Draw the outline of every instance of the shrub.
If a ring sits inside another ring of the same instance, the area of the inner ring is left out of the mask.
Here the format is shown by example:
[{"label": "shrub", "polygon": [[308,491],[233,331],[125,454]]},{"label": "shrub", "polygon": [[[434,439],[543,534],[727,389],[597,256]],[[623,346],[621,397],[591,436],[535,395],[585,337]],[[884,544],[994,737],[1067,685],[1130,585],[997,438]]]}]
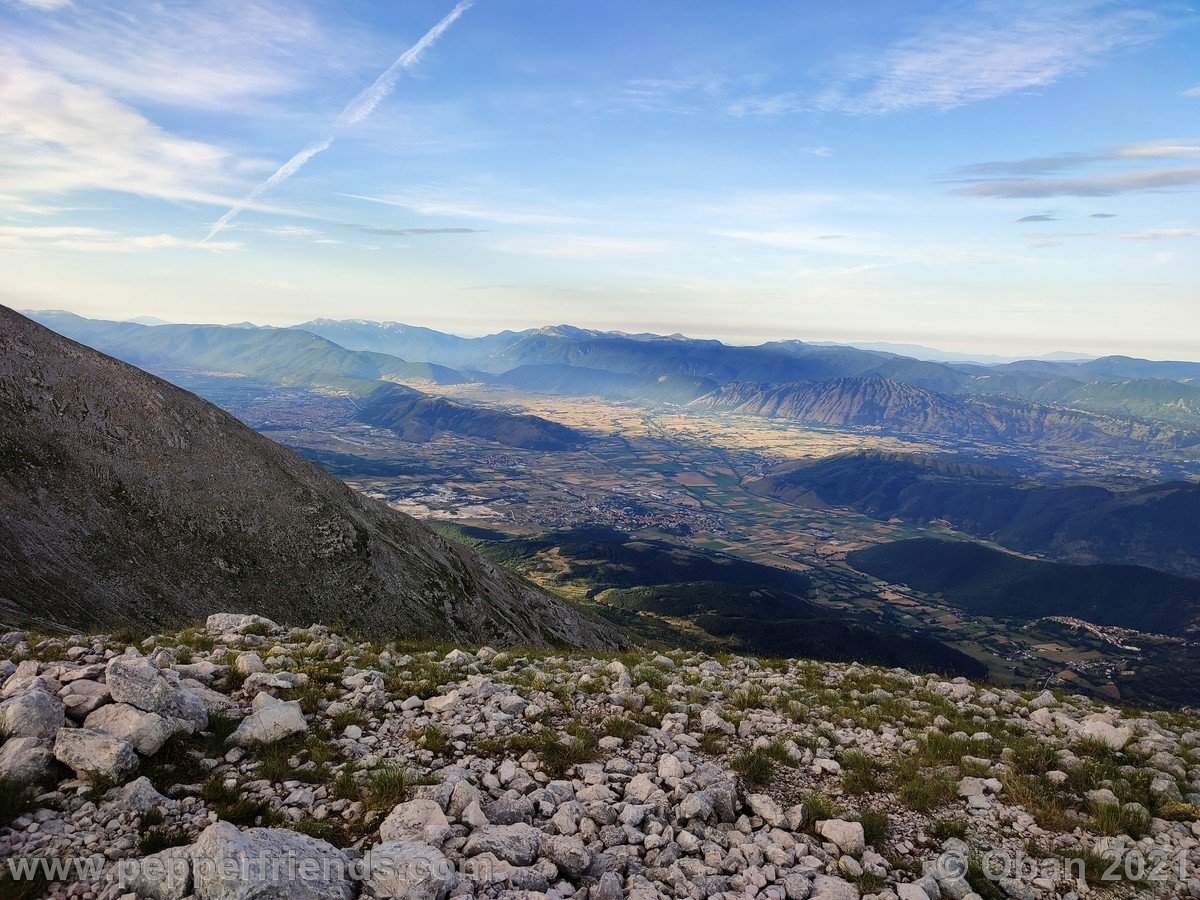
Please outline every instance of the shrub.
[{"label": "shrub", "polygon": [[182,846],[192,843],[192,838],[189,833],[181,829],[166,829],[152,828],[145,832],[141,837],[138,844],[139,852],[144,855],[153,854],[173,847]]},{"label": "shrub", "polygon": [[730,760],[730,767],[743,778],[750,785],[756,787],[762,787],[770,782],[775,772],[776,762],[770,755],[759,748],[739,755]]},{"label": "shrub", "polygon": [[890,832],[891,824],[889,816],[885,813],[872,810],[866,810],[858,813],[857,818],[863,827],[866,841],[869,845],[878,846],[885,840]]},{"label": "shrub", "polygon": [[414,774],[409,770],[393,766],[383,766],[371,772],[366,781],[365,790],[365,801],[368,807],[379,810],[390,809],[409,798],[410,792],[417,780]]},{"label": "shrub", "polygon": [[966,839],[968,832],[968,825],[964,820],[944,818],[935,821],[931,828],[931,835],[942,842],[950,838]]},{"label": "shrub", "polygon": [[37,793],[32,786],[21,784],[5,779],[0,779],[0,826],[7,825],[20,816],[35,809],[34,799]]}]

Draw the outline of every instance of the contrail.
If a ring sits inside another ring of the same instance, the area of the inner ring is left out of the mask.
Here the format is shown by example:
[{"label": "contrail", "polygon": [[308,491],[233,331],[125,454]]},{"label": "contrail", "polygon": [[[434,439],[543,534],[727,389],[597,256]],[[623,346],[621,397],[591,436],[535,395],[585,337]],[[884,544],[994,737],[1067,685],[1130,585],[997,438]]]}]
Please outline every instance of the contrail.
[{"label": "contrail", "polygon": [[289,178],[314,156],[328,148],[340,132],[365,120],[394,89],[401,74],[416,65],[423,55],[462,14],[473,4],[474,0],[460,0],[453,10],[434,26],[412,46],[406,50],[368,87],[362,91],[344,108],[326,134],[297,153],[268,178],[227,211],[213,226],[201,243],[207,242],[224,228],[250,203],[265,192]]}]

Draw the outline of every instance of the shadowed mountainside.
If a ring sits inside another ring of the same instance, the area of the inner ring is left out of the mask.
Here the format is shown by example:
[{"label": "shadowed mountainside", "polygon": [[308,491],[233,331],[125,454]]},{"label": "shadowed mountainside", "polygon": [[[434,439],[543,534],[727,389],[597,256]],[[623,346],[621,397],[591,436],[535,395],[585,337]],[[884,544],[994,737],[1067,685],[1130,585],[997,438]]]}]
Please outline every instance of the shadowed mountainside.
[{"label": "shadowed mountainside", "polygon": [[173,325],[146,326],[132,323],[92,320],[61,312],[38,313],[33,319],[68,337],[137,366],[147,368],[176,383],[191,382],[199,375],[221,373],[225,392],[237,378],[257,383],[306,388],[361,398],[361,421],[388,427],[405,440],[420,442],[444,433],[476,437],[527,449],[557,450],[576,445],[587,438],[563,426],[538,417],[479,407],[429,395],[395,382],[404,381],[456,384],[470,380],[466,375],[445,366],[426,362],[410,362],[384,353],[351,350],[304,330],[223,326]]},{"label": "shadowed mountainside", "polygon": [[1119,563],[1143,565],[1180,575],[1200,578],[1200,484],[1184,481],[1149,484],[1123,491],[1093,484],[1050,484],[1021,480],[1001,470],[945,457],[870,451],[841,454],[814,461],[789,464],[748,485],[753,493],[801,505],[824,504],[848,507],[879,518],[897,517],[920,523],[943,521],[958,529],[1018,551],[1047,556],[1074,563]]},{"label": "shadowed mountainside", "polygon": [[946,602],[978,614],[1017,619],[1034,619],[1049,616],[1076,617],[1092,623],[1169,634],[1181,634],[1194,627],[1200,614],[1200,582],[1164,574],[1139,566],[1103,565],[1080,566],[1024,558],[970,542],[917,538],[873,546],[848,553],[847,560],[853,567],[888,582],[905,584],[924,593],[943,596]]},{"label": "shadowed mountainside", "polygon": [[377,634],[538,645],[613,646],[622,642],[608,627],[592,622],[556,598],[482,559],[473,551],[437,536],[409,517],[362,496],[292,452],[263,437],[209,403],[158,378],[57,335],[6,308],[0,309],[0,617],[11,622],[74,628],[181,624],[223,610],[254,612],[292,623],[319,621]]},{"label": "shadowed mountainside", "polygon": [[354,418],[358,421],[387,428],[405,440],[420,442],[428,440],[443,432],[486,439],[525,449],[549,451],[565,450],[586,442],[587,436],[566,426],[532,415],[521,415],[480,407],[475,407],[420,393],[396,384],[383,383],[360,400],[360,409]]}]

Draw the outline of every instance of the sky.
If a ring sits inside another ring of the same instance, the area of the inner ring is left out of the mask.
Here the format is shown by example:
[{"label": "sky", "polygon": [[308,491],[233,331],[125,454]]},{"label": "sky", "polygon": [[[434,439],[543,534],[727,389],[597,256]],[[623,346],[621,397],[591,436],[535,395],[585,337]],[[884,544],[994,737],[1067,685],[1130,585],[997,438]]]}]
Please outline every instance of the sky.
[{"label": "sky", "polygon": [[914,342],[957,350],[1032,355],[1056,350],[1200,359],[1200,12],[1195,3],[1106,0],[996,0],[820,3],[609,0],[405,0],[401,2],[0,0],[0,303],[114,319],[151,315],[174,321],[289,324],[317,317],[403,321],[466,334],[553,324],[716,337],[738,343],[777,339]]}]

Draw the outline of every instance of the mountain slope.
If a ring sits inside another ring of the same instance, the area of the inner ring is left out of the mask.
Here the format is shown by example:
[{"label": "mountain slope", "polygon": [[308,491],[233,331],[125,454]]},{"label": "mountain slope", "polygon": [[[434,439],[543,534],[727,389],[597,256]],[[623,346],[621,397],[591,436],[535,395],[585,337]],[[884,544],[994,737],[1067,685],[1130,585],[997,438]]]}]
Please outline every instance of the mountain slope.
[{"label": "mountain slope", "polygon": [[862,571],[889,582],[902,583],[925,593],[942,595],[946,602],[978,614],[1020,619],[1034,619],[1049,616],[1071,616],[1101,625],[1118,626],[1159,633],[1180,634],[1195,626],[1200,615],[1200,581],[1186,579],[1135,566],[1109,565],[1079,566],[1020,557],[970,542],[917,538],[873,546],[847,554],[847,563]]},{"label": "mountain slope", "polygon": [[895,433],[1033,446],[1045,449],[1146,449],[1169,450],[1200,445],[1200,433],[1170,426],[999,397],[948,395],[875,375],[837,378],[825,381],[778,384],[730,382],[690,403],[692,408],[793,420],[833,427],[867,427]]},{"label": "mountain slope", "polygon": [[565,450],[586,442],[587,436],[566,426],[532,415],[520,415],[479,407],[469,406],[442,398],[425,395],[396,384],[382,383],[362,399],[355,420],[392,430],[403,439],[418,442],[425,441],[445,432],[482,438],[525,449],[552,451]]},{"label": "mountain slope", "polygon": [[740,414],[789,419],[829,426],[859,426],[914,433],[943,434],[979,439],[994,437],[994,430],[983,417],[958,400],[888,379],[876,377],[844,377],[821,382],[805,382],[782,384],[730,383],[693,402],[693,408],[727,411]]},{"label": "mountain slope", "polygon": [[641,400],[674,403],[686,403],[712,390],[716,385],[710,380],[693,376],[675,375],[645,376],[607,372],[599,369],[561,364],[532,364],[519,366],[492,378],[491,383],[521,391],[550,393],[574,396],[596,396],[610,399]]},{"label": "mountain slope", "polygon": [[898,517],[917,522],[944,521],[961,530],[1021,552],[1034,553],[1076,563],[1135,563],[1190,577],[1200,577],[1200,484],[1180,481],[1146,485],[1125,491],[1089,484],[1047,484],[1020,480],[1005,472],[944,457],[874,452],[855,452],[784,466],[747,486],[755,494],[807,505],[815,502],[848,507],[881,518]]},{"label": "mountain slope", "polygon": [[278,384],[297,386],[309,385],[339,387],[352,380],[373,381],[385,378],[461,383],[468,379],[450,368],[422,363],[411,363],[385,353],[352,351],[324,338],[300,330],[212,325],[170,325],[146,326],[133,323],[86,319],[69,313],[41,312],[30,317],[63,335],[142,368],[156,370],[185,368],[252,376]]},{"label": "mountain slope", "polygon": [[284,622],[322,621],[380,634],[526,644],[612,645],[620,639],[548,594],[482,560],[476,553],[432,534],[415,520],[359,495],[299,456],[259,435],[214,406],[151,375],[64,338],[0,306],[0,618],[15,622],[77,628],[134,624],[140,627],[177,624],[225,609],[260,613]]},{"label": "mountain slope", "polygon": [[90,320],[68,313],[38,313],[34,319],[68,337],[205,393],[194,385],[208,375],[219,374],[223,396],[235,384],[248,382],[330,391],[365,398],[361,421],[389,427],[404,439],[421,442],[441,433],[461,434],[528,449],[559,450],[582,442],[586,438],[564,426],[533,416],[523,416],[430,396],[395,381],[461,383],[470,380],[458,371],[430,363],[411,363],[384,353],[350,350],[304,330],[226,326],[166,325],[150,327],[127,323]]}]

